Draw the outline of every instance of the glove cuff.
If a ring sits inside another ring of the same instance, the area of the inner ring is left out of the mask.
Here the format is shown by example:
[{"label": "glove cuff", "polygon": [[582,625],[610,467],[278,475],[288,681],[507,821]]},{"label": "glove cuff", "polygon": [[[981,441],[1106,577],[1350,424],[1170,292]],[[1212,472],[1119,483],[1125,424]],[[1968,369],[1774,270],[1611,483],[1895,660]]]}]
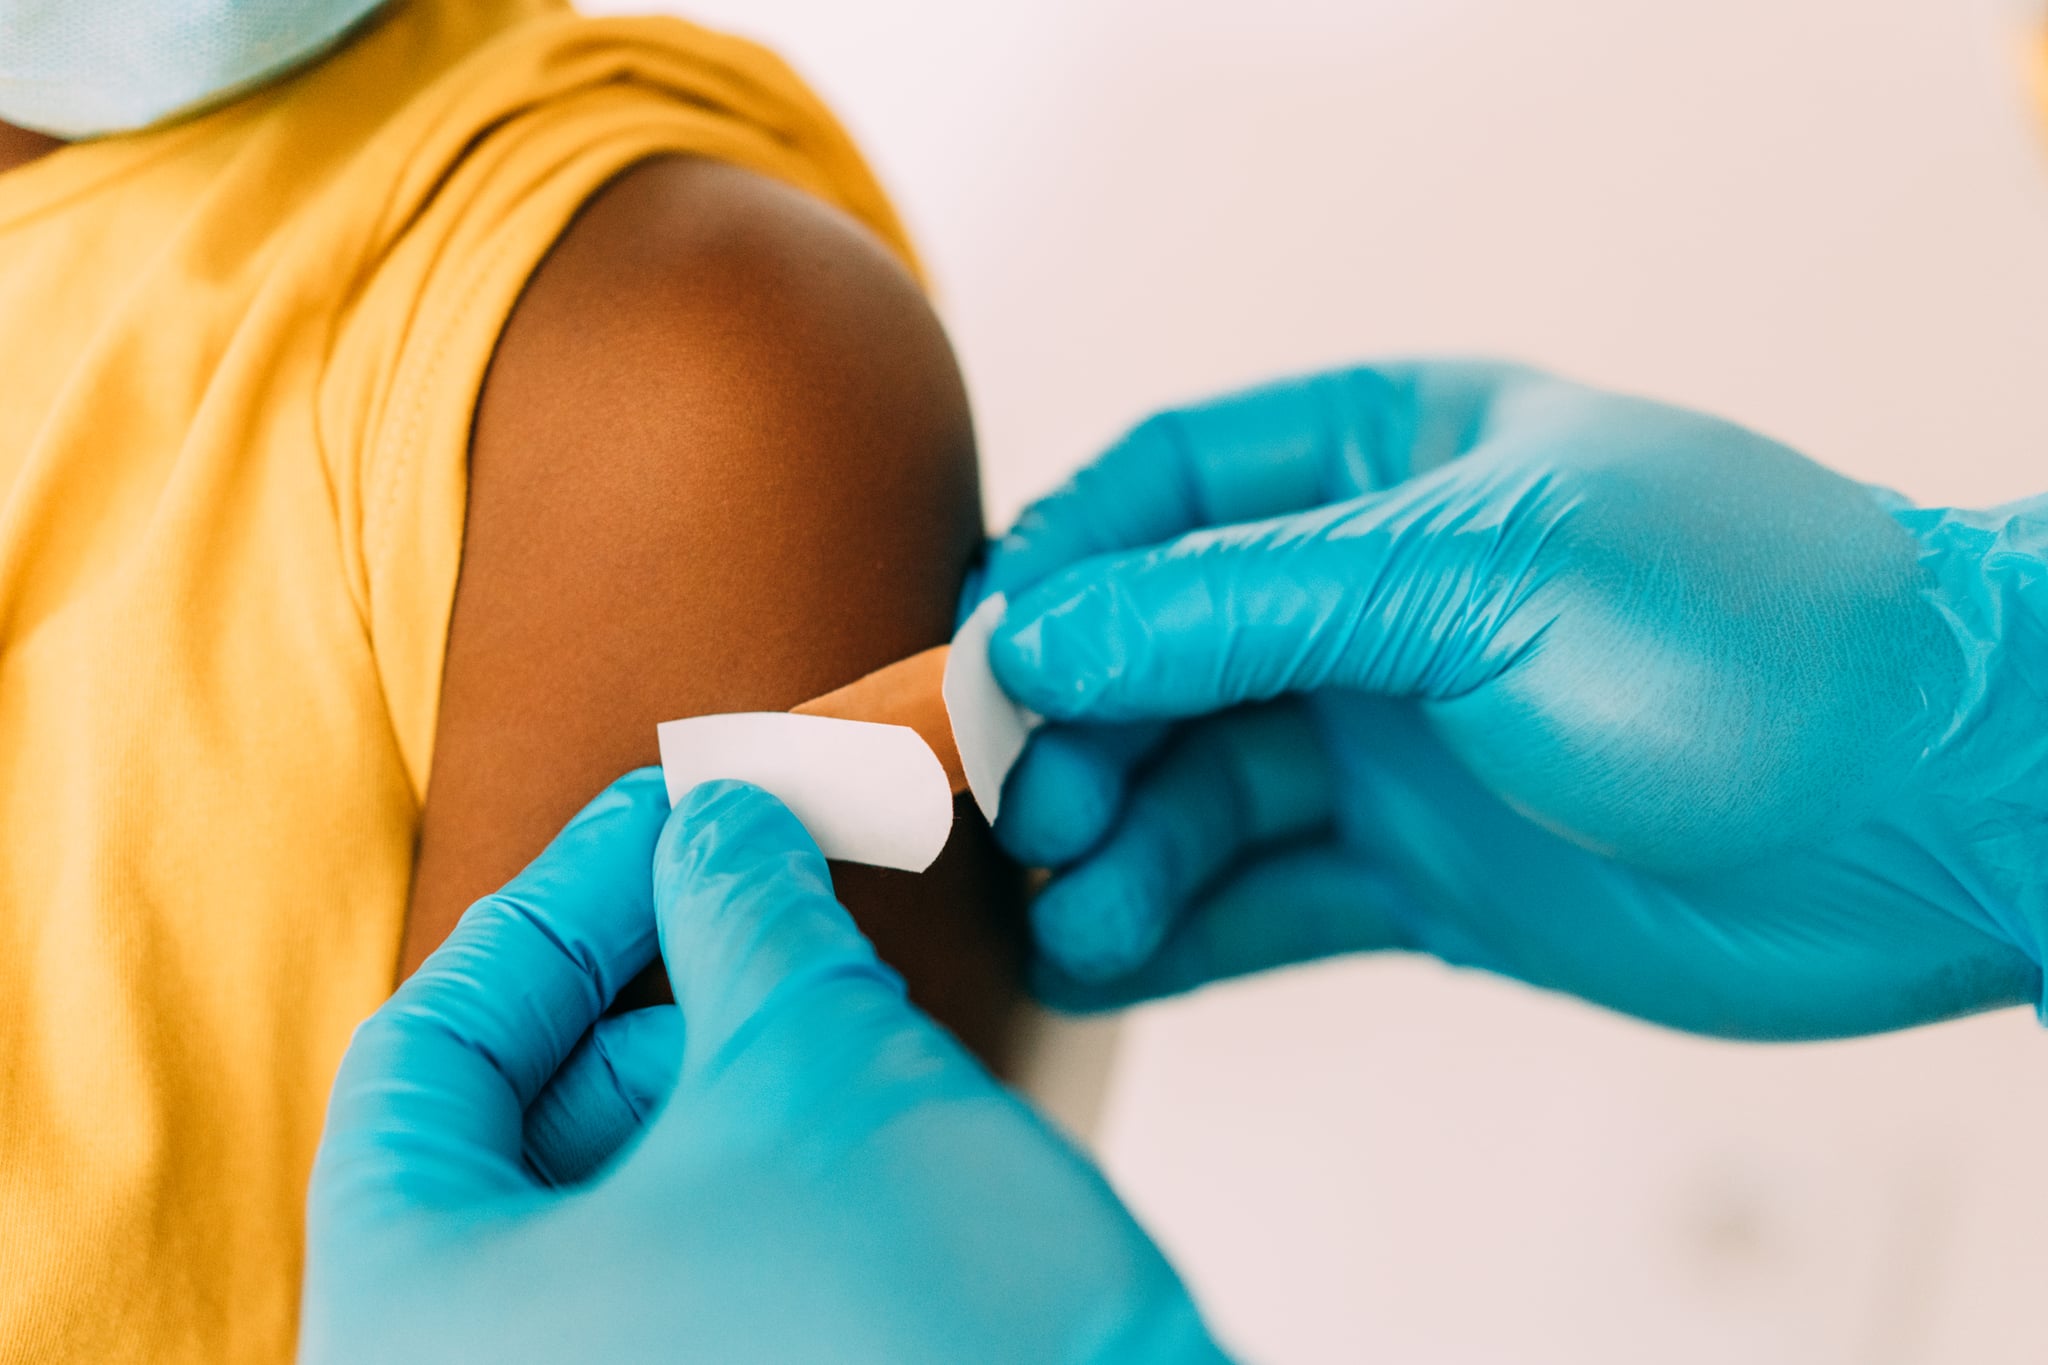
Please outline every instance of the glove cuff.
[{"label": "glove cuff", "polygon": [[[1899,509],[1893,516],[1919,540],[1931,598],[1945,618],[1960,650],[1960,683],[1949,725],[1933,739],[1922,765],[1932,847],[1962,895],[1974,901],[1988,929],[2007,939],[2039,967],[2048,955],[2048,496],[1990,509]],[[2048,1023],[2048,997],[2036,1003]]]}]

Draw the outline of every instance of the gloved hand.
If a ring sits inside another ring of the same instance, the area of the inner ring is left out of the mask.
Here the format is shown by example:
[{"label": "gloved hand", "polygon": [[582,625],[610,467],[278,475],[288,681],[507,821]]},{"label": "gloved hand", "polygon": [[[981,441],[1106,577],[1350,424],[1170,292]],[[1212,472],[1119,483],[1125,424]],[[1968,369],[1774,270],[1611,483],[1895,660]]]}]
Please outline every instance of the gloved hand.
[{"label": "gloved hand", "polygon": [[[629,775],[591,803],[518,880],[471,908],[447,943],[359,1030],[340,1069],[312,1182],[300,1360],[307,1362],[713,1362],[1220,1361],[1169,1266],[1088,1164],[912,1005],[833,896],[825,861],[793,815],[759,790],[728,782],[699,787],[670,818],[659,772]],[[657,929],[677,1003],[591,1029],[615,990],[655,957]],[[628,1136],[645,1127],[607,1161],[584,1139]],[[521,1153],[548,1152],[546,1179]],[[560,1189],[565,1165],[588,1177]]]},{"label": "gloved hand", "polygon": [[1113,1005],[1301,959],[1371,948],[1419,949],[1692,1031],[1758,1038],[1808,1038],[1880,1030],[2039,998],[2048,904],[2048,527],[2031,505],[1987,513],[1913,509],[1725,422],[1499,365],[1427,363],[1327,374],[1156,417],[1027,514],[993,552],[980,588],[1012,599],[989,652],[1004,688],[1049,719],[1009,779],[996,832],[1017,857],[1058,871],[1033,908],[1040,993],[1071,1008]]}]

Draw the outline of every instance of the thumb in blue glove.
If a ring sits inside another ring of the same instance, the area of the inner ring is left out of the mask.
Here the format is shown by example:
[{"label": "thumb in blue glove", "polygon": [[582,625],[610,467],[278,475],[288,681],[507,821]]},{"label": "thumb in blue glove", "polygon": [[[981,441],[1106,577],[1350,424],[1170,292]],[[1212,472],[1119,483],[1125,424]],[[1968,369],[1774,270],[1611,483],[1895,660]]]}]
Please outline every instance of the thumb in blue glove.
[{"label": "thumb in blue glove", "polygon": [[[725,782],[697,789],[670,816],[658,771],[626,777],[591,804],[522,876],[472,909],[444,946],[357,1033],[339,1074],[312,1183],[301,1353],[304,1361],[935,1361],[1220,1361],[1177,1279],[1094,1170],[914,1006],[833,897],[826,864],[793,815],[759,790]],[[677,1005],[598,1023],[615,991],[655,957],[657,931]]]}]

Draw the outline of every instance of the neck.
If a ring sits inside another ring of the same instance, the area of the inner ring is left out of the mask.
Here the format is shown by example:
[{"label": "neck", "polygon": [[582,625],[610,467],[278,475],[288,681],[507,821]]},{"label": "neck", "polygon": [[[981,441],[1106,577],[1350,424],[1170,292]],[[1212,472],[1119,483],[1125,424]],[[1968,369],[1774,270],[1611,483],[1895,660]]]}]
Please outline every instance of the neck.
[{"label": "neck", "polygon": [[64,145],[62,141],[37,132],[0,122],[0,174],[22,165]]}]

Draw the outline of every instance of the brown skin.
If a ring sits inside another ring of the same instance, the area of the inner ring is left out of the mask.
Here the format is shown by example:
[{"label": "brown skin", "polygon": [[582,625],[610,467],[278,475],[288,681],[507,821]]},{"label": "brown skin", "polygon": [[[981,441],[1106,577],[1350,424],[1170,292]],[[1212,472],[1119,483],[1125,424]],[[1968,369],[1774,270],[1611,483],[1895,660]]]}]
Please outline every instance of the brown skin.
[{"label": "brown skin", "polygon": [[64,145],[62,140],[0,121],[0,173],[16,168]]},{"label": "brown skin", "polygon": [[[477,406],[463,563],[452,615],[438,731],[402,970],[412,972],[471,902],[510,879],[593,793],[624,771],[657,761],[656,722],[695,713],[785,709],[949,637],[957,589],[981,536],[973,438],[964,392],[945,336],[912,278],[866,231],[823,203],[754,174],[712,162],[674,157],[637,166],[595,196],[539,269],[507,324]],[[998,1066],[1007,1058],[1017,997],[1017,884],[966,801],[945,856],[923,876],[835,866],[841,896],[919,1001]]]}]

